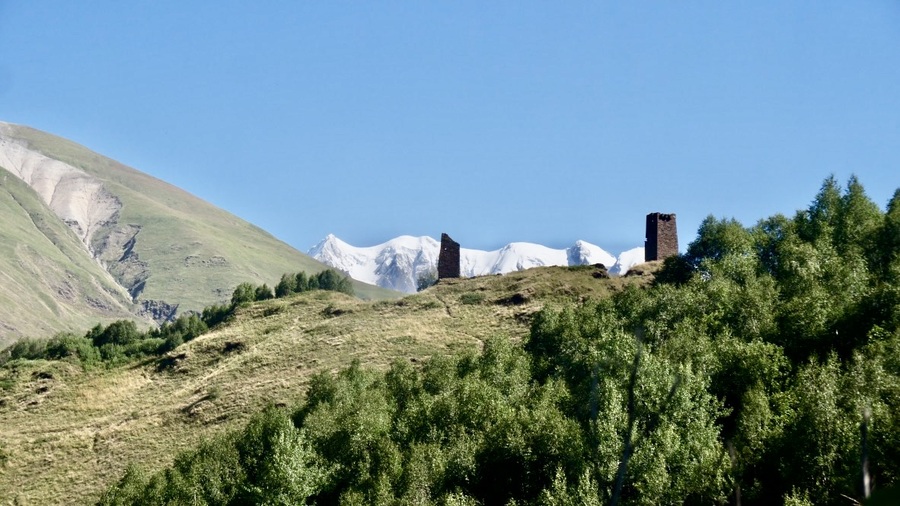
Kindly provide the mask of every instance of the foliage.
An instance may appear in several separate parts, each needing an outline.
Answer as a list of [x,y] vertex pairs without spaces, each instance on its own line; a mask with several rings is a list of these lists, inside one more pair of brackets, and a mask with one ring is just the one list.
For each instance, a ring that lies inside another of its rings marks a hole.
[[[900,484],[900,191],[882,212],[853,177],[843,189],[829,177],[808,208],[791,217],[776,215],[747,228],[732,219],[706,218],[684,256],[668,259],[651,287],[622,289],[607,299],[544,309],[533,316],[530,335],[521,343],[502,338],[488,339],[481,353],[434,357],[424,362],[397,361],[385,372],[370,370],[358,362],[336,373],[324,372],[311,379],[305,400],[290,412],[272,408],[253,417],[246,427],[179,455],[170,467],[149,475],[132,466],[103,499],[104,504],[166,503],[235,504],[676,504],[778,504],[846,504],[849,498],[862,499],[863,413],[870,413],[865,445],[869,476],[877,492]],[[61,334],[46,342],[23,342],[7,350],[10,360],[45,358],[99,362],[123,360],[188,339],[236,311],[228,305],[138,336],[125,324],[92,329],[85,337]],[[278,296],[339,284],[332,275],[312,275],[284,274],[272,294]],[[267,291],[251,285],[241,288],[238,299]],[[458,292],[461,303],[480,292]]]
[[47,340],[23,340],[9,348],[6,360],[21,359],[70,360],[80,363],[86,370],[101,364],[108,366],[113,366],[129,362],[133,360],[164,353],[187,341],[191,340],[206,332],[208,327],[201,317],[193,312],[181,316],[171,323],[164,323],[160,328],[142,332],[133,321],[127,320],[116,321],[105,327],[98,324],[81,337],[71,333],[60,333]]
[[245,282],[238,285],[234,291],[231,300],[232,307],[234,307],[250,303],[256,300],[257,288],[251,283]]
[[99,502],[103,505],[138,504],[154,505],[175,504],[257,504],[290,505],[303,503],[324,481],[328,473],[311,450],[304,433],[295,428],[286,413],[279,409],[270,407],[252,419],[242,432],[230,434],[204,443],[197,449],[183,453],[177,457],[172,467],[149,477],[137,467],[131,466],[120,481],[106,492]]
[[470,305],[479,304],[483,302],[486,296],[482,293],[474,292],[468,292],[460,295],[459,299],[462,304]]
[[61,333],[48,340],[40,339],[24,339],[7,348],[0,357],[0,364],[16,359],[29,360],[76,360],[86,369],[101,363],[109,367],[124,364],[140,358],[164,354],[205,333],[211,328],[228,321],[239,307],[253,302],[271,299],[278,293],[282,296],[309,290],[332,290],[353,295],[353,288],[349,279],[329,269],[309,277],[304,273],[284,274],[274,292],[265,283],[258,287],[250,283],[241,283],[233,291],[230,305],[215,305],[207,307],[199,314],[192,312],[181,315],[173,322],[163,323],[159,328],[146,331],[139,330],[136,323],[130,320],[118,320],[105,327],[97,324],[82,337],[69,333]]
[[238,307],[254,302],[272,299],[279,293],[279,297],[303,291],[320,289],[338,291],[352,295],[353,291],[351,281],[332,270],[327,270],[309,277],[304,273],[283,275],[274,293],[266,284],[259,286],[248,283],[240,283],[233,292],[230,305],[215,305],[207,307],[199,314],[192,312],[181,315],[173,322],[165,322],[159,328],[146,331],[139,330],[135,322],[130,320],[119,320],[105,326],[98,324],[81,337],[68,333],[61,333],[48,340],[25,339],[13,344],[0,355],[0,363],[18,359],[30,360],[45,359],[55,360],[74,359],[87,369],[101,363],[110,367],[145,357],[164,354],[205,333],[210,329],[229,320]]
[[[304,272],[293,274],[287,273],[283,275],[275,288],[274,293],[271,297],[257,298],[254,300],[265,300],[265,298],[279,298],[312,290],[327,290],[345,293],[352,296],[354,293],[350,278],[342,275],[333,269],[327,269],[316,274],[309,276]],[[271,293],[268,288],[264,286],[256,289],[264,293]]]

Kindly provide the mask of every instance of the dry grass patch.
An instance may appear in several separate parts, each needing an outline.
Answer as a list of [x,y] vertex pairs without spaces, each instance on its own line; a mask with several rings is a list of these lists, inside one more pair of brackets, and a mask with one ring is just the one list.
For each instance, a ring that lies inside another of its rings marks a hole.
[[[176,349],[163,358],[108,370],[82,371],[78,365],[65,362],[19,362],[0,369],[0,503],[41,504],[91,503],[122,474],[128,463],[137,463],[151,470],[169,464],[178,451],[195,446],[201,440],[240,426],[255,412],[270,403],[292,405],[301,399],[311,376],[322,371],[338,371],[357,358],[365,367],[385,368],[394,360],[424,361],[431,356],[479,349],[485,339],[498,334],[521,340],[528,332],[532,315],[546,304],[556,305],[605,296],[630,284],[645,284],[649,277],[596,279],[588,269],[544,268],[501,276],[444,281],[426,291],[394,301],[366,302],[334,292],[311,292],[241,307],[233,321]],[[479,294],[477,303],[465,303],[467,293]]]

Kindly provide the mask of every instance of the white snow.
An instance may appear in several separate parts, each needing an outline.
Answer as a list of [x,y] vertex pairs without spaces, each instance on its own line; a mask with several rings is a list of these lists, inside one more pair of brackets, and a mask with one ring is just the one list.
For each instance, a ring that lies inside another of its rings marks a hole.
[[[361,281],[387,288],[410,293],[416,292],[416,280],[420,275],[436,269],[440,246],[439,241],[427,236],[401,236],[378,245],[367,247],[355,247],[330,234],[325,239],[308,251],[310,256]],[[636,248],[626,251],[617,258],[598,246],[579,240],[571,247],[564,249],[555,249],[534,243],[520,242],[511,243],[497,250],[489,251],[461,248],[460,255],[461,276],[470,277],[493,274],[502,274],[542,266],[564,266],[602,263],[614,274],[624,273],[633,265],[643,262],[644,248]]]
[[381,244],[369,247],[353,247],[331,234],[307,252],[310,256],[349,275],[357,280],[395,290],[411,293],[416,292],[416,279],[436,266],[439,252],[439,242],[429,237],[401,236]]
[[621,253],[618,258],[613,268],[610,269],[610,273],[615,274],[625,274],[633,266],[641,264],[645,262],[645,251],[643,247],[637,247]]

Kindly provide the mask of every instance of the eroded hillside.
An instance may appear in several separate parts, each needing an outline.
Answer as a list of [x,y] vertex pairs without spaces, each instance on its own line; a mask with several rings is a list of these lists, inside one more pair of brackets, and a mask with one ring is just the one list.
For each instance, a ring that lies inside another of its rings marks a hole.
[[[79,330],[114,316],[163,321],[182,311],[195,310],[226,301],[240,282],[275,283],[284,272],[319,272],[326,267],[262,230],[182,190],[91,151],[70,141],[22,126],[0,123],[0,170],[5,199],[3,241],[8,251],[0,260],[4,267],[0,283],[0,297],[9,302],[20,296],[26,308],[37,308],[31,313],[0,310],[0,343],[26,336],[46,336],[58,330]],[[365,298],[391,298],[398,294],[356,282],[356,293]]]

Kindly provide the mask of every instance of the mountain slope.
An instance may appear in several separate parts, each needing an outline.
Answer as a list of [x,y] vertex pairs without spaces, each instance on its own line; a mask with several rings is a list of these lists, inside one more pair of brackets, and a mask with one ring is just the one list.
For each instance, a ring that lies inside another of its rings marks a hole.
[[[355,247],[332,235],[330,235],[308,251],[309,256],[348,274],[355,279],[390,289],[410,293],[415,293],[418,278],[436,269],[439,254],[440,242],[430,237],[401,236],[371,247]],[[461,248],[460,269],[462,277],[471,277],[494,274],[502,274],[542,266],[563,266],[604,264],[612,274],[624,273],[633,265],[643,262],[644,248],[634,248],[623,253],[617,258],[596,245],[579,240],[571,247],[564,249],[555,249],[532,243],[520,242],[511,243],[498,250],[489,251]]]
[[[179,311],[194,310],[228,299],[234,287],[243,281],[274,284],[284,272],[318,272],[326,267],[253,225],[169,184],[102,156],[70,141],[26,127],[0,123],[0,164],[11,188],[14,178],[26,183],[32,194],[31,209],[45,208],[39,214],[51,222],[54,216],[68,231],[53,227],[55,237],[64,237],[69,257],[80,257],[79,266],[88,261],[99,265],[121,288],[109,288],[120,305],[137,304],[137,310],[160,319],[171,315],[176,307]],[[392,294],[357,282],[355,288],[362,297],[388,297]],[[23,335],[22,331],[7,330],[0,335]],[[86,280],[104,277],[94,271]],[[27,193],[25,188],[17,187],[16,196]],[[19,328],[4,317],[6,326]],[[45,298],[58,299],[51,293],[44,293]],[[58,268],[65,270],[62,258]]]
[[15,336],[28,335],[48,335],[67,326],[84,328],[94,325],[97,321],[133,317],[130,297],[101,266],[84,253],[83,245],[59,219],[52,213],[29,187],[4,169],[0,168],[0,214],[3,218],[3,225],[0,229],[0,345],[4,345]]
[[502,335],[518,340],[528,334],[531,316],[547,303],[557,305],[606,296],[629,285],[644,285],[652,279],[651,275],[601,279],[593,278],[593,269],[550,267],[496,276],[444,281],[420,293],[395,301],[360,301],[335,292],[315,291],[241,307],[233,321],[180,347],[161,359],[129,366],[85,371],[71,361],[22,361],[0,369],[0,503],[45,504],[85,504],[95,502],[100,491],[119,478],[128,463],[136,463],[149,470],[170,464],[176,452],[245,422],[250,415],[270,403],[292,404],[301,397],[313,375],[342,368],[356,358],[368,367],[385,368],[395,359],[420,363],[431,356],[478,349],[486,338]]

